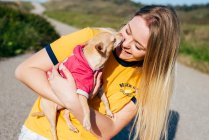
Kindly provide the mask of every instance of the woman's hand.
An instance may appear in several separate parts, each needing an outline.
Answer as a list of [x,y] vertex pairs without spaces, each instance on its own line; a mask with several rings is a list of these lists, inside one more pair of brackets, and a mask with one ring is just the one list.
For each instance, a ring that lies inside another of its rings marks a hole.
[[52,72],[47,72],[48,76],[48,79],[50,84],[52,88],[55,93],[66,92],[70,91],[68,90],[73,90],[75,91],[76,89],[75,82],[71,74],[66,68],[62,63],[59,68],[61,71],[62,69],[65,74],[67,78],[68,79],[65,79],[60,75],[55,67],[52,68]]
[[98,93],[98,91],[99,93],[102,85],[102,72],[100,71],[96,71],[94,75],[94,87],[89,97],[91,99],[95,97]]
[[53,90],[55,95],[62,101],[65,106],[65,107],[69,109],[68,107],[74,105],[74,102],[77,100],[74,100],[76,95],[77,98],[76,91],[76,87],[75,82],[71,74],[63,64],[62,63],[59,67],[59,69],[63,71],[66,77],[66,79],[65,79],[60,75],[55,67],[52,68],[52,72],[48,72],[47,74],[48,74],[49,85],[50,83],[52,90]]

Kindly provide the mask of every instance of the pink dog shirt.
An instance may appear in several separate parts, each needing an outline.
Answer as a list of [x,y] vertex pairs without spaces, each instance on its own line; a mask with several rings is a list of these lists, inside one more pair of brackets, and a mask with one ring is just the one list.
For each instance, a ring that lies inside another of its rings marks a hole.
[[[90,67],[84,55],[82,50],[84,46],[79,45],[75,47],[73,51],[73,55],[67,58],[63,63],[65,66],[71,73],[74,78],[76,85],[77,89],[77,93],[83,95],[88,98],[89,98],[89,94],[90,94],[93,88],[94,82],[94,72]],[[59,70],[60,74],[65,78],[66,78],[62,70]]]

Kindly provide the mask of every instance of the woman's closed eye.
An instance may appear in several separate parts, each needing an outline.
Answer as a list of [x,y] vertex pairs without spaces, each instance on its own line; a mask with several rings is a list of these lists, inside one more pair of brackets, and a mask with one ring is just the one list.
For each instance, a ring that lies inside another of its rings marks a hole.
[[[133,43],[134,43],[134,47],[138,50],[144,50],[144,48],[139,42],[134,39],[133,40],[132,44]],[[125,31],[128,36],[132,36],[132,32],[129,22],[126,26]]]
[[139,48],[136,42],[134,45],[137,50],[141,50],[140,46]]
[[[132,34],[129,26],[128,26],[125,31],[126,31],[127,36],[128,35],[131,35]],[[141,50],[142,49],[138,46],[137,42],[134,42],[134,46],[137,50]]]
[[126,30],[125,30],[127,35],[132,35],[132,33],[129,23],[126,25]]
[[125,30],[127,35],[131,35],[131,32],[129,28],[125,28],[127,29]]
[[145,47],[144,47],[139,43],[137,41],[133,42],[136,44],[134,44],[136,49],[139,50],[145,50]]

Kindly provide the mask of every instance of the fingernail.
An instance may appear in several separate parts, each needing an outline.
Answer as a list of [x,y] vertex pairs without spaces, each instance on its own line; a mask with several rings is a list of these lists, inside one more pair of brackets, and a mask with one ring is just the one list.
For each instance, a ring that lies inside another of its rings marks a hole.
[[64,71],[66,68],[64,64],[62,68]]
[[63,70],[64,68],[64,66],[62,62],[59,66],[59,70]]

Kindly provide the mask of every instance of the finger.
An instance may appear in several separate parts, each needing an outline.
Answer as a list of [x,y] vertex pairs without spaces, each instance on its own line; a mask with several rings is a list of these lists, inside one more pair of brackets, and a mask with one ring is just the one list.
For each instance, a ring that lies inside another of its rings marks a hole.
[[56,68],[53,66],[52,69],[52,75],[55,76],[60,76]]
[[52,80],[53,78],[53,74],[49,71],[47,72],[48,80]]
[[102,78],[102,72],[99,72],[97,76],[97,80],[101,80]]
[[102,85],[102,80],[101,82],[102,76],[102,72],[99,72],[96,79],[95,83],[95,87],[94,87],[96,91],[97,91],[100,86]]
[[102,72],[99,72],[96,79],[96,85],[99,86],[101,85],[102,81]]
[[94,86],[96,84],[97,74],[98,76],[98,72],[97,70],[94,74]]
[[68,80],[72,79],[72,75],[68,69],[62,64],[61,64],[59,68],[59,69],[63,71],[64,74]]
[[49,77],[51,76],[51,72],[49,70],[47,73],[48,78]]
[[98,73],[98,72],[97,70],[94,74],[94,80],[96,80]]

